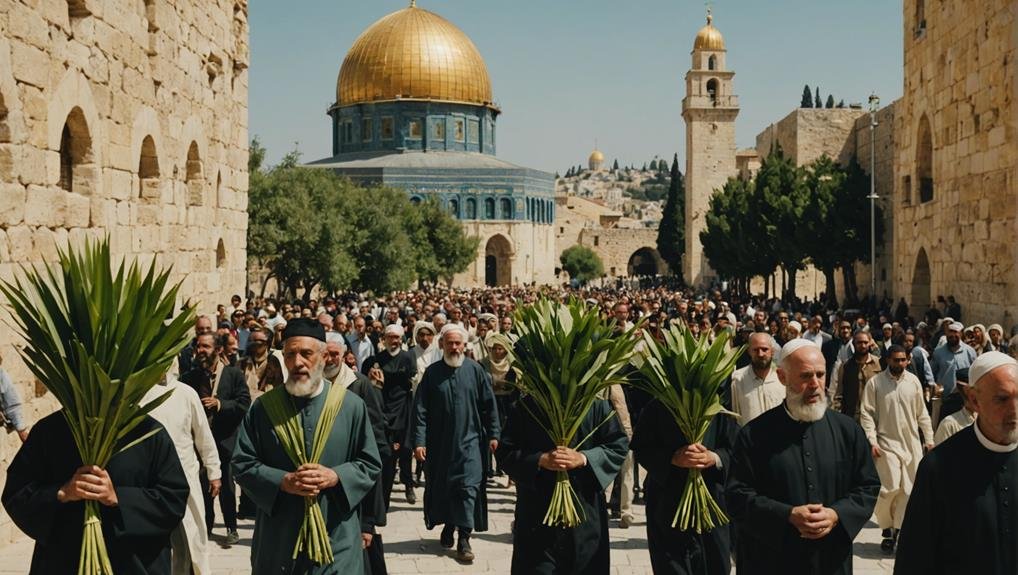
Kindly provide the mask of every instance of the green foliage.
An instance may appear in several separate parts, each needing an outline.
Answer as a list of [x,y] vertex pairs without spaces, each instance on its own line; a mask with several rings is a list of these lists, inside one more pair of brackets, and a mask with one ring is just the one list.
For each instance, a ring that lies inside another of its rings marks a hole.
[[266,153],[266,149],[261,144],[257,136],[252,139],[249,150],[248,171],[252,174],[260,171],[263,165]]
[[615,159],[613,164],[612,171],[613,173],[618,171],[619,169],[619,164],[617,159]]
[[800,108],[813,108],[813,100],[811,90],[807,83],[804,87],[800,105]]
[[794,294],[795,284],[795,272],[802,267],[805,256],[805,247],[794,232],[801,222],[802,214],[809,197],[809,191],[802,185],[800,172],[779,146],[765,158],[756,176],[754,200],[752,207],[760,218],[766,234],[760,239],[766,238],[768,242],[767,247],[789,275],[788,291]]
[[673,157],[670,175],[670,184],[667,197],[658,231],[657,242],[657,250],[675,276],[682,280],[682,259],[685,252],[685,199],[683,174],[679,171],[677,152]]
[[298,166],[299,155],[291,152],[278,166],[251,174],[249,188],[248,256],[251,266],[264,266],[287,293],[308,298],[317,286],[330,293],[347,289],[381,292],[403,289],[420,280],[439,281],[465,270],[474,259],[478,244],[477,238],[468,238],[457,220],[443,210],[434,199],[414,205],[404,191],[384,187],[362,188],[328,170]]
[[[587,307],[577,299],[564,304],[542,299],[533,305],[520,307],[515,315],[514,331],[519,337],[510,353],[513,368],[518,376],[515,384],[525,397],[520,404],[529,411],[531,401],[537,410],[530,415],[557,446],[580,449],[587,438],[577,439],[576,435],[595,401],[602,399],[611,385],[625,383],[624,371],[628,365],[636,343],[635,326],[620,336],[614,333],[615,321],[603,321],[596,307]],[[552,498],[543,523],[549,526],[574,527],[583,521],[582,510],[566,472],[559,472]]]
[[814,108],[821,108],[823,107],[819,89],[818,85],[815,90]]
[[[136,262],[115,267],[108,240],[88,241],[81,249],[59,250],[59,265],[20,270],[22,277],[0,283],[0,291],[7,298],[15,330],[28,344],[18,351],[33,374],[58,400],[83,464],[106,468],[113,455],[147,439],[154,431],[125,444],[129,434],[157,407],[169,397],[169,392],[142,406],[143,397],[159,382],[188,340],[188,333],[194,319],[194,309],[189,306],[172,321],[179,285],[169,285],[170,270],[157,271],[155,262],[146,271]],[[80,574],[113,573],[104,542],[98,501],[85,502],[84,529],[79,566]]]
[[833,97],[833,95],[829,94],[827,99],[826,101],[825,108],[830,109],[834,108],[835,104]]
[[588,280],[603,276],[604,270],[603,263],[598,255],[588,247],[580,245],[574,245],[563,251],[560,257],[560,261],[563,270],[569,273],[570,277],[582,283],[586,283]]

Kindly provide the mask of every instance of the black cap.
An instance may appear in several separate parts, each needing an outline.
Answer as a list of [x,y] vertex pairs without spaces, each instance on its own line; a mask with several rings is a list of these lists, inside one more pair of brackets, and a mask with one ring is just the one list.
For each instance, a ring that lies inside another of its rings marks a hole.
[[297,318],[288,322],[283,332],[283,340],[293,337],[310,337],[326,342],[325,330],[323,326],[316,320],[308,318]]

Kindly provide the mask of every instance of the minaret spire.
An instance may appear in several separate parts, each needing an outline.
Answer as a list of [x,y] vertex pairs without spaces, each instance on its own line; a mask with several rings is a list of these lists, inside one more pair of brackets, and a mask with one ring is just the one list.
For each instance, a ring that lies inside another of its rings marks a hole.
[[706,8],[706,16],[707,24],[712,26],[712,10],[711,1],[705,2]]

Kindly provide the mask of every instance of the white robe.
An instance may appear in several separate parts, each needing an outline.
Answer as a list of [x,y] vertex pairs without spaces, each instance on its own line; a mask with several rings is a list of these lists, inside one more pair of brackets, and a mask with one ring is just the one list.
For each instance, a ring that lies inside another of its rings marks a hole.
[[762,379],[757,377],[751,364],[735,371],[732,376],[731,395],[732,411],[738,414],[738,422],[740,426],[744,426],[763,413],[779,405],[784,401],[786,394],[785,386],[779,381],[775,368],[771,367],[766,377]]
[[189,493],[186,511],[183,520],[171,535],[172,557],[172,574],[177,575],[188,575],[193,568],[195,575],[207,575],[211,573],[208,551],[208,538],[205,523],[203,494],[199,480],[200,466],[196,452],[200,455],[210,482],[221,478],[221,464],[205,412],[198,395],[192,388],[168,376],[166,385],[156,385],[144,396],[143,403],[150,402],[169,390],[173,392],[168,399],[152,412],[151,416],[164,426],[172,439],[189,485]]
[[952,436],[975,422],[975,414],[971,413],[967,409],[963,408],[940,421],[934,436],[934,441],[935,445],[939,445]]

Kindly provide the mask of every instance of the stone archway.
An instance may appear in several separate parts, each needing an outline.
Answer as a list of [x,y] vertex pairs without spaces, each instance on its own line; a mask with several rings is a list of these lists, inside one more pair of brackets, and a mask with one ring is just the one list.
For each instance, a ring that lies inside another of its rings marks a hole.
[[642,247],[634,252],[628,260],[627,275],[632,276],[655,276],[661,274],[662,269],[659,263],[661,259],[656,249],[648,247]]
[[485,248],[485,274],[484,281],[486,286],[499,286],[510,285],[512,281],[512,244],[506,237],[500,234],[496,234],[487,241]]
[[916,261],[912,277],[910,299],[909,305],[913,315],[918,318],[922,317],[930,306],[931,302],[931,274],[929,261],[926,252],[924,248],[920,248],[916,257]]

